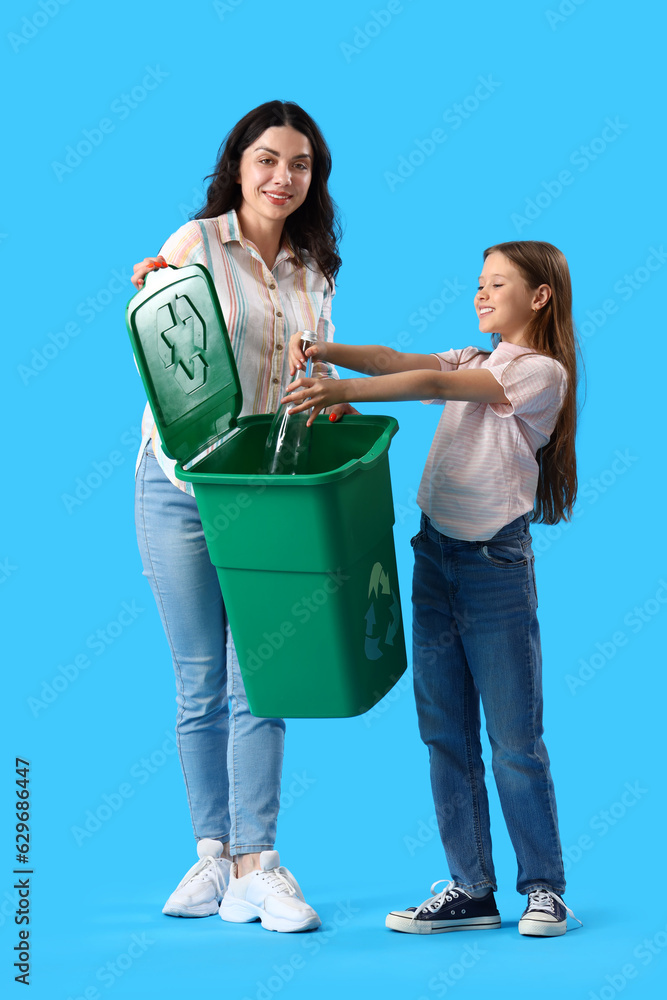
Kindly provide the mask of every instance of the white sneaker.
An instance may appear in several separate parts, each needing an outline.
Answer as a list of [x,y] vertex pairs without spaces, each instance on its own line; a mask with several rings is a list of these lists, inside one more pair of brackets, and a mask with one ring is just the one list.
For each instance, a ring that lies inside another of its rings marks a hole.
[[231,862],[221,856],[224,847],[219,841],[206,838],[198,841],[197,850],[200,860],[189,870],[166,902],[162,912],[167,915],[185,917],[201,917],[215,914],[229,882]]
[[306,931],[319,927],[321,923],[319,916],[305,901],[303,894],[294,876],[285,868],[281,866],[278,851],[265,851],[260,854],[260,869],[236,879],[233,867],[229,883],[219,908],[220,918],[232,922],[249,922],[259,920],[265,929],[286,932]]

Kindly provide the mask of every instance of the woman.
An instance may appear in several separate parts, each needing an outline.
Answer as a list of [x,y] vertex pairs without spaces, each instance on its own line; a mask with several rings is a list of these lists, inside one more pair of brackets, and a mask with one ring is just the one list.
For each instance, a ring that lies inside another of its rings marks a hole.
[[[196,503],[188,485],[175,479],[174,462],[164,454],[147,406],[137,473],[136,523],[145,576],[149,579],[171,648],[177,683],[177,738],[199,858],[169,898],[162,912],[177,916],[206,916],[219,911],[223,919],[235,922],[259,920],[266,929],[299,932],[320,926],[319,916],[306,904],[298,884],[274,850],[285,728],[283,719],[257,719],[250,714],[216,572],[208,556]],[[276,410],[288,375],[287,343],[294,332],[312,328],[321,340],[332,340],[331,309],[335,278],[341,263],[337,248],[339,229],[327,184],[331,169],[330,152],[315,122],[296,104],[273,101],[252,110],[232,129],[222,146],[203,210],[167,240],[159,256],[135,265],[134,284],[141,289],[146,273],[154,267],[200,263],[211,271],[231,339],[243,392],[243,415]],[[332,408],[339,415],[356,411],[345,403]]]

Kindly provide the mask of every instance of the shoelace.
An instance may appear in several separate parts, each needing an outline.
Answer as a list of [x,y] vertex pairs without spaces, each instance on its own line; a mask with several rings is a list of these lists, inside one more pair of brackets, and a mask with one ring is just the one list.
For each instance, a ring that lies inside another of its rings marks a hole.
[[286,892],[290,895],[296,895],[296,888],[290,882],[286,876],[286,870],[282,866],[269,870],[263,871],[262,876],[268,883],[271,888],[276,890],[280,893]]
[[223,878],[220,865],[216,862],[219,860],[209,855],[199,860],[185,875],[179,884],[177,890],[181,888],[190,881],[199,880],[203,881],[210,880],[214,882],[218,895],[222,894],[224,887]]
[[469,898],[469,894],[455,884],[453,880],[447,880],[443,879],[435,882],[431,887],[431,893],[435,894],[436,886],[443,882],[447,883],[442,891],[436,894],[431,896],[418,907],[416,909],[411,918],[413,920],[422,912],[428,911],[435,912],[442,906],[443,902],[449,902],[457,898],[461,895]]
[[568,914],[582,926],[582,921],[574,915],[573,911],[566,905],[560,896],[551,890],[545,889],[536,889],[528,893],[528,905],[526,914],[533,910],[542,910],[546,909],[554,915],[554,900],[557,900],[565,909]]

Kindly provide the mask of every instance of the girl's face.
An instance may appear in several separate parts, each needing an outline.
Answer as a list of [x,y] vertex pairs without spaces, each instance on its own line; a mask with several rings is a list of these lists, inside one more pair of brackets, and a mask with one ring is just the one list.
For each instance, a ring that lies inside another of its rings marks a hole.
[[282,222],[305,201],[312,178],[313,152],[310,142],[303,134],[289,126],[267,128],[242,154],[237,181],[241,186],[243,199],[240,212],[247,220],[262,224],[268,222]]
[[537,309],[541,308],[548,300],[551,293],[549,286],[541,285],[537,290],[530,289],[518,268],[499,251],[493,251],[485,260],[474,302],[479,319],[479,332],[500,334],[503,341],[528,346],[523,339],[523,332]]

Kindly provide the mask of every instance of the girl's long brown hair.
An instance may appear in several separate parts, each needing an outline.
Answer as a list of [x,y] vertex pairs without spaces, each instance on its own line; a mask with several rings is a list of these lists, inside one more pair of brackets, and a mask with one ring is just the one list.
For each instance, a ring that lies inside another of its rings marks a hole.
[[553,358],[560,362],[567,374],[567,387],[565,399],[549,442],[538,450],[536,458],[539,466],[539,476],[533,517],[533,521],[551,524],[570,519],[577,492],[577,477],[575,443],[577,418],[578,348],[572,314],[572,293],[569,269],[563,253],[550,243],[535,241],[515,241],[498,244],[484,250],[484,260],[493,252],[500,252],[519,269],[530,289],[535,289],[545,283],[551,288],[551,295],[547,303],[535,312],[525,331],[524,338],[534,352]]

